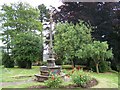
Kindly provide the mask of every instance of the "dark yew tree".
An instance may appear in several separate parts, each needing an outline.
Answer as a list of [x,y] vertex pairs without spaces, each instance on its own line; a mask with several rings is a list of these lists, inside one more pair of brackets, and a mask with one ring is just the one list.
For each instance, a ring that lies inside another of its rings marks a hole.
[[115,9],[116,15],[117,18],[114,20],[112,27],[113,25],[113,31],[110,36],[110,39],[109,39],[111,43],[112,48],[113,46],[114,54],[114,58],[112,62],[112,67],[114,68],[116,64],[118,66],[116,67],[120,72],[120,59],[119,61],[120,57],[120,54],[119,56],[120,52],[120,2],[117,7],[116,5],[116,11]]
[[49,16],[50,18],[49,12],[49,8],[48,10],[44,4],[40,4],[38,7],[38,8],[40,12],[40,17],[39,18],[42,23],[45,21],[48,21]]
[[113,48],[114,58],[115,59],[111,60],[112,63],[110,64],[114,64],[112,66],[113,69],[119,69],[120,61],[119,62],[120,57],[119,52],[120,54],[120,2],[114,2],[110,3],[106,2],[94,2],[88,3],[82,2],[76,3],[78,2],[66,2],[58,8],[60,9],[54,13],[53,17],[55,22],[59,22],[57,21],[63,22],[67,22],[65,21],[71,22],[75,24],[79,22],[79,20],[83,20],[88,23],[92,26],[94,27],[94,32],[92,32],[92,36],[96,39],[102,41],[108,41],[109,45]]

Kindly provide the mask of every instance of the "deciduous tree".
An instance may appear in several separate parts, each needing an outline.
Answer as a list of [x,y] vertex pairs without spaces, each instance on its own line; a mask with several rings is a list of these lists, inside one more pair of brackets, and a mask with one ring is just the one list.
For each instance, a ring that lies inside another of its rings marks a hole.
[[92,2],[88,3],[84,2],[66,2],[57,9],[59,9],[53,16],[54,20],[57,22],[57,21],[62,22],[67,22],[65,21],[71,22],[75,24],[79,22],[79,20],[83,20],[88,23],[92,26],[94,27],[92,34],[92,35],[96,40],[103,41],[108,41],[109,47],[112,47],[113,49],[114,57],[111,61],[112,68],[116,70],[117,70],[117,66],[119,70],[120,62],[120,54],[119,56],[120,50],[120,32],[120,28],[119,30],[120,22],[120,2],[111,2],[113,3],[107,2]]
[[79,50],[77,54],[78,56],[78,57],[86,59],[89,58],[94,61],[96,68],[96,72],[99,73],[99,63],[106,60],[107,59],[113,58],[113,54],[111,48],[110,51],[107,43],[107,42],[93,41],[92,43],[83,45],[81,49]]
[[12,44],[14,44],[14,48],[12,48],[12,59],[15,60],[20,68],[29,68],[27,69],[31,68],[32,64],[32,62],[34,62],[40,59],[42,55],[41,56],[42,46],[42,42],[39,36],[39,35],[29,32],[25,33],[20,33],[17,35],[16,36],[13,41]]
[[69,24],[70,23],[66,23],[60,24],[62,23],[57,24],[56,29],[54,41],[54,49],[59,59],[59,60],[63,60],[64,63],[64,60],[69,60],[73,61],[74,66],[75,64],[75,60],[79,59],[78,58],[78,56],[76,55],[78,51],[79,50],[80,50],[83,44],[87,44],[91,42],[92,40],[91,36],[90,32],[91,34],[91,29],[90,27],[85,25],[84,22],[81,22],[75,25],[71,23]]
[[[18,35],[22,33],[34,32],[34,33],[42,31],[42,25],[40,21],[39,20],[39,13],[38,9],[32,7],[28,4],[27,3],[17,2],[19,3],[15,3],[8,5],[4,4],[3,6],[2,4],[2,10],[1,8],[2,12],[1,12],[2,14],[0,16],[2,20],[1,20],[3,32],[2,37],[3,39],[2,40],[4,44],[5,44],[7,49],[7,53],[8,55],[12,54],[11,52],[14,47],[15,47],[17,43],[11,43],[11,41],[17,42],[15,40]],[[42,36],[40,35],[39,35],[40,37]],[[17,56],[16,57],[17,59]],[[8,61],[9,63],[9,60]]]

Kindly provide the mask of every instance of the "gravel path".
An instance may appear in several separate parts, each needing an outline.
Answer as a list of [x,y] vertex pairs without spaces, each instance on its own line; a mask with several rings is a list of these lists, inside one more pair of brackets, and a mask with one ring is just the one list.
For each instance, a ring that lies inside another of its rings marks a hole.
[[[13,86],[24,84],[33,82],[37,82],[33,80],[35,79],[32,78],[27,80],[22,81],[10,82],[3,82],[1,83],[0,81],[0,87],[12,86],[15,85]],[[65,82],[69,82],[71,79],[66,76],[65,75],[64,80]]]
[[2,82],[0,85],[0,87],[8,86],[13,85],[18,85],[27,83],[36,82],[32,79],[28,79],[30,80],[16,82]]

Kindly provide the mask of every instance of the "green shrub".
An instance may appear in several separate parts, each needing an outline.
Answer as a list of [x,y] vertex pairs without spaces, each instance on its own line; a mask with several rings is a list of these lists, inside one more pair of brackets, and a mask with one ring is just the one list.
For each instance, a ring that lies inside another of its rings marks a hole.
[[56,58],[56,62],[55,60],[56,65],[62,65],[64,63],[62,58],[62,60],[60,60]]
[[99,67],[99,71],[102,73],[106,72],[110,70],[110,66],[109,66],[107,61],[102,61],[101,63],[100,61]]
[[27,69],[31,68],[32,63],[29,59],[29,61],[21,60],[19,61],[17,61],[17,65],[21,68],[29,68]]
[[40,60],[40,59],[42,56],[42,42],[39,36],[39,35],[36,34],[32,32],[29,32],[25,33],[20,33],[17,35],[16,36],[12,42],[12,43],[14,46],[14,48],[12,48],[12,57],[17,63],[20,68],[28,68],[28,69],[32,68],[32,62],[35,62],[36,60]]
[[[99,72],[102,73],[106,72],[110,70],[110,67],[107,61],[101,61],[99,64]],[[89,65],[89,69],[90,69],[95,72],[96,72],[95,65],[95,63],[91,61],[90,61]]]
[[72,69],[74,67],[71,65],[62,65],[62,69]]
[[13,68],[14,66],[14,60],[12,60],[10,55],[8,53],[4,52],[3,51],[2,58],[2,62],[4,66],[4,67],[9,68]]
[[62,69],[74,69],[72,68],[82,69],[86,67],[87,66],[79,65],[75,65],[75,67],[72,65],[62,65]]
[[90,80],[90,77],[86,75],[76,75],[78,76],[74,76],[73,81],[73,82],[79,86],[83,86],[87,84],[86,83]]
[[45,81],[46,86],[48,86],[50,88],[59,88],[61,83],[62,83],[62,78],[60,76],[56,75],[52,75],[47,81]]
[[120,73],[120,64],[119,64],[115,67],[117,67],[117,71],[119,71]]
[[81,70],[77,71],[75,69],[74,73],[73,71],[72,80],[76,85],[81,86],[85,86],[89,80],[90,81],[92,78],[88,75],[86,74],[82,71]]

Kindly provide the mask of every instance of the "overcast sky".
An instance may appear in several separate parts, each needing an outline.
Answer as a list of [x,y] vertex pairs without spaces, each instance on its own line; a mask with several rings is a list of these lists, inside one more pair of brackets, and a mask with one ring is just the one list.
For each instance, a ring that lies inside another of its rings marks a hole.
[[[61,0],[0,0],[0,7],[1,9],[1,5],[6,4],[10,5],[8,4],[12,3],[23,2],[29,3],[31,6],[36,7],[41,4],[43,4],[48,7],[51,5],[57,8],[59,6],[62,4]],[[0,41],[0,46],[3,46],[1,39]]]
[[19,2],[26,2],[35,7],[36,7],[41,4],[43,3],[44,4],[48,7],[51,5],[55,7],[57,7],[61,5],[62,4],[61,0],[0,0],[0,5],[3,5],[4,3],[7,4]]

